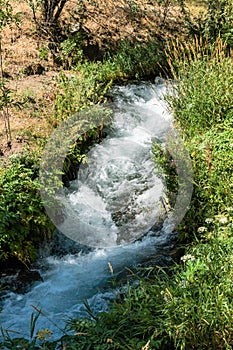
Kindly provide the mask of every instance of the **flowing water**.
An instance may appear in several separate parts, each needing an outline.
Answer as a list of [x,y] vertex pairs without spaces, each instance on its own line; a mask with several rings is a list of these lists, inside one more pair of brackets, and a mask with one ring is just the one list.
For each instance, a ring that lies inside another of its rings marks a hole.
[[[116,88],[112,91],[114,111],[114,124],[107,138],[92,148],[88,155],[89,164],[81,167],[78,175],[78,179],[72,182],[66,196],[73,213],[82,219],[82,222],[90,228],[85,235],[85,244],[93,246],[92,239],[104,238],[106,248],[97,248],[72,254],[68,254],[62,257],[51,256],[46,259],[47,268],[41,270],[42,282],[38,282],[25,294],[10,293],[4,302],[2,311],[0,315],[0,322],[3,328],[19,331],[22,336],[29,337],[30,313],[35,312],[32,305],[43,311],[37,322],[36,330],[47,327],[54,332],[55,338],[62,334],[58,328],[63,328],[67,319],[86,315],[82,300],[87,299],[95,312],[107,310],[109,301],[113,299],[117,292],[112,290],[108,283],[112,276],[111,266],[115,274],[123,271],[126,267],[131,268],[141,262],[159,253],[163,246],[167,244],[171,234],[161,222],[164,215],[161,204],[161,198],[164,192],[162,181],[156,176],[151,154],[152,139],[165,144],[167,132],[171,127],[171,117],[166,111],[162,96],[166,89],[163,84],[140,83]],[[75,235],[79,237],[84,232],[77,232],[77,227],[69,220],[63,224],[65,231],[69,230],[69,236]],[[160,223],[161,229],[157,230]]]

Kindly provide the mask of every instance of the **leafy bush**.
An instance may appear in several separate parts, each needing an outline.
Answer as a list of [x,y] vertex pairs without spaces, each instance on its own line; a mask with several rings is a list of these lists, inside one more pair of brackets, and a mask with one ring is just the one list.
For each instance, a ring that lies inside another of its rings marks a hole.
[[81,110],[104,101],[104,95],[108,89],[112,85],[112,81],[107,81],[106,77],[103,76],[105,72],[105,66],[102,67],[102,62],[92,63],[86,61],[79,64],[74,71],[67,76],[62,73],[58,81],[58,85],[54,110],[54,114],[55,122],[58,121],[64,120]]
[[231,0],[214,0],[216,1],[208,0],[200,2],[205,6],[205,10],[200,11],[197,17],[192,14],[188,9],[187,5],[188,1],[178,0],[182,12],[184,17],[189,34],[200,37],[204,39],[208,39],[208,41],[213,43],[219,37],[224,40],[227,44],[228,48],[233,48],[233,4]]
[[11,157],[9,165],[0,177],[0,259],[5,259],[11,256],[15,256],[19,259],[25,262],[35,259],[37,253],[36,249],[39,245],[41,241],[45,239],[53,227],[45,213],[40,197],[37,178],[39,169],[36,157],[28,154]]
[[205,22],[205,36],[215,41],[219,35],[226,41],[229,46],[233,47],[233,8],[233,4],[231,0],[218,0],[212,1],[210,0],[207,2],[208,8],[207,14]]
[[152,40],[147,42],[141,43],[131,43],[128,41],[119,42],[118,46],[118,50],[115,55],[113,59],[110,58],[110,62],[112,62],[114,66],[116,66],[121,73],[124,78],[138,79],[138,78],[154,76],[158,75],[161,71],[161,69],[166,72],[166,62],[164,53],[164,49],[165,41],[164,43],[158,40]]

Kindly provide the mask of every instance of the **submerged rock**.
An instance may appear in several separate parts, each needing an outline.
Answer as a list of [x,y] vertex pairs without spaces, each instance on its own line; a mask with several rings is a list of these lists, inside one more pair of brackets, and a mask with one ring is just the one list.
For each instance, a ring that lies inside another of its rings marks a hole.
[[40,282],[43,281],[43,280],[38,270],[29,270],[26,269],[24,270],[19,271],[17,278],[16,292],[19,293],[26,293],[34,283],[40,281]]
[[20,262],[12,259],[12,261],[8,261],[8,267],[7,264],[2,264],[0,275],[0,299],[1,299],[7,296],[9,292],[20,293],[18,294],[23,294],[29,291],[34,283],[38,282],[43,280],[40,273],[37,269],[32,269],[28,268]]

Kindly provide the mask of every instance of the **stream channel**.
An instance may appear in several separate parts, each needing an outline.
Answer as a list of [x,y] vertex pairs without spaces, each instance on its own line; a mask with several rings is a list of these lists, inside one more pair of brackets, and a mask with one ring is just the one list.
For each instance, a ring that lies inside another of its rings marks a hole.
[[[151,147],[153,139],[165,145],[167,132],[172,128],[172,119],[166,108],[163,96],[167,88],[158,78],[156,83],[145,82],[115,87],[112,92],[114,111],[114,125],[108,136],[99,144],[93,146],[88,155],[89,162],[87,166],[80,168],[77,179],[71,182],[71,186],[67,190],[67,197],[75,212],[85,221],[92,224],[100,234],[121,237],[120,244],[104,248],[84,249],[75,252],[69,249],[62,255],[47,256],[42,259],[40,272],[42,280],[34,283],[27,293],[9,292],[3,302],[0,323],[3,328],[20,332],[20,334],[9,333],[13,336],[20,336],[29,337],[30,327],[30,316],[35,310],[32,305],[42,310],[42,313],[37,321],[35,332],[46,327],[53,331],[53,338],[57,338],[62,335],[60,329],[64,327],[67,320],[73,318],[87,316],[83,302],[86,298],[95,313],[108,309],[109,302],[115,298],[118,291],[111,284],[111,279],[123,272],[127,268],[132,269],[144,262],[149,261],[162,252],[165,247],[169,247],[174,234],[164,223],[164,211],[161,200],[164,195],[164,189],[161,179],[157,176],[152,158]],[[124,239],[125,235],[133,237],[132,242],[128,243]]]

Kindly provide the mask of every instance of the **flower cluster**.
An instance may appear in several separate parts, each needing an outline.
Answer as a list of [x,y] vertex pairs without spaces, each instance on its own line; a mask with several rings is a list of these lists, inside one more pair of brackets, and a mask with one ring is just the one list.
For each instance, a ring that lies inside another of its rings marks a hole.
[[205,227],[199,227],[197,231],[199,232],[197,233],[203,233],[207,231],[207,228]]
[[208,225],[209,224],[213,222],[215,220],[212,218],[206,218],[205,221]]
[[189,254],[185,255],[181,257],[181,261],[185,262],[184,263],[188,261],[192,261],[196,259],[195,258],[193,255]]
[[220,215],[216,215],[216,217],[217,221],[221,224],[224,224],[228,223],[228,218],[226,216]]

